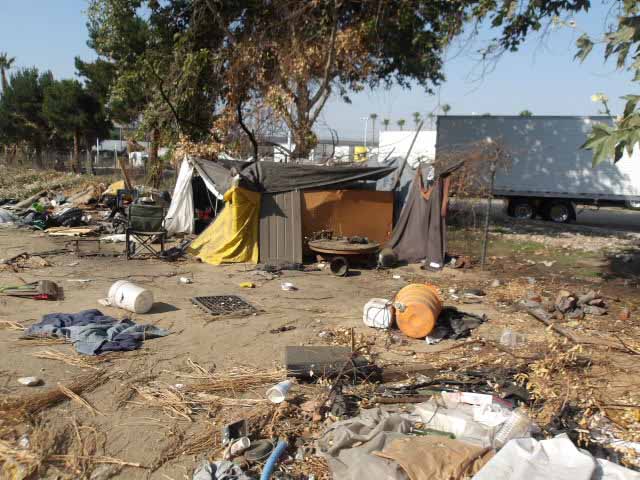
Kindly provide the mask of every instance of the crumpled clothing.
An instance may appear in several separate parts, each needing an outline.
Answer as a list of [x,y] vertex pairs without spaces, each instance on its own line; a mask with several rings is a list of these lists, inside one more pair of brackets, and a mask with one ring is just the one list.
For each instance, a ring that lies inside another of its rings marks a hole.
[[390,414],[377,408],[363,411],[360,415],[351,419],[335,423],[329,427],[318,441],[318,449],[320,454],[325,457],[334,478],[344,480],[374,479],[405,480],[409,477],[396,462],[376,456],[372,452],[383,450],[387,444],[397,439],[404,438],[406,433],[411,431],[412,423],[409,419],[397,414]]
[[120,320],[102,314],[99,310],[92,309],[73,314],[57,313],[44,315],[42,321],[29,327],[26,331],[27,336],[48,336],[68,339],[72,342],[79,353],[90,355],[97,355],[110,351],[128,351],[138,349],[145,340],[169,335],[170,331],[148,324],[140,325],[128,319]]
[[245,474],[239,466],[232,462],[228,461],[219,461],[211,463],[204,461],[200,467],[195,471],[192,480],[254,480],[254,478]]

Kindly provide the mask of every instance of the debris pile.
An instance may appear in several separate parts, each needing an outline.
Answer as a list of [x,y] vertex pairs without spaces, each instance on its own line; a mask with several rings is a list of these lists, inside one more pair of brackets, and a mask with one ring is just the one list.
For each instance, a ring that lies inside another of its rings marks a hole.
[[543,298],[535,294],[531,295],[526,299],[521,302],[521,305],[533,312],[538,316],[558,321],[583,319],[587,315],[594,315],[599,316],[606,315],[608,310],[606,302],[599,294],[592,290],[580,295],[575,294],[567,290],[560,290],[553,300]]

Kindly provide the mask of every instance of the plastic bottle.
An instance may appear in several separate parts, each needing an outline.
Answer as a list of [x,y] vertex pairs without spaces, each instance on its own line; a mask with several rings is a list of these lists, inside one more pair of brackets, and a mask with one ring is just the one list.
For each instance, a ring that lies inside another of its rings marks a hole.
[[524,411],[519,408],[514,410],[496,434],[494,438],[494,446],[498,448],[503,447],[510,439],[520,438],[529,436],[531,425],[531,421]]

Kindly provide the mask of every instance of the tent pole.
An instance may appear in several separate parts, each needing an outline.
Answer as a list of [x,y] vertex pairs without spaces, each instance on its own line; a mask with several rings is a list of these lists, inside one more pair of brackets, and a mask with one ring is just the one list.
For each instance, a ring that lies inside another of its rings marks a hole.
[[416,132],[414,136],[409,149],[402,163],[398,168],[398,173],[396,177],[395,181],[391,190],[395,191],[399,185],[402,173],[414,146],[415,143],[425,121],[421,121],[417,128]]

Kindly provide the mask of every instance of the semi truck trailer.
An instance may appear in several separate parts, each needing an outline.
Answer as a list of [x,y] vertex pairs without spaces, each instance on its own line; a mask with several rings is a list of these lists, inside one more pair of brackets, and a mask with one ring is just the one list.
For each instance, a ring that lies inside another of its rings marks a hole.
[[561,223],[575,221],[579,205],[610,206],[640,208],[640,154],[636,151],[630,156],[626,155],[615,164],[610,159],[594,167],[592,151],[581,148],[595,123],[600,122],[612,124],[612,118],[603,116],[578,117],[574,116],[440,116],[437,123],[436,156],[441,152],[469,151],[470,146],[483,142],[501,142],[508,152],[510,167],[497,169],[493,191],[494,197],[505,199],[509,216],[525,219],[537,217]]

